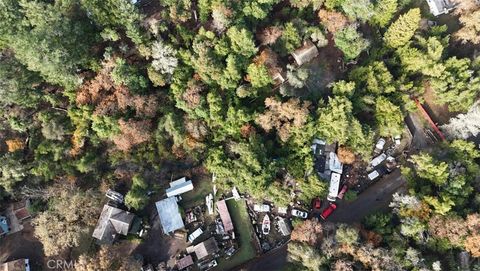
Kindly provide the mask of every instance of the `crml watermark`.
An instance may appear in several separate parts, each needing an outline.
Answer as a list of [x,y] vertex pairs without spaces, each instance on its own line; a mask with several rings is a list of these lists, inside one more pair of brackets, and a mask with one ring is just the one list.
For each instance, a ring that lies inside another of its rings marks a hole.
[[53,259],[51,259],[47,261],[47,266],[49,270],[73,270],[75,265],[75,262],[72,260],[67,261],[69,260]]

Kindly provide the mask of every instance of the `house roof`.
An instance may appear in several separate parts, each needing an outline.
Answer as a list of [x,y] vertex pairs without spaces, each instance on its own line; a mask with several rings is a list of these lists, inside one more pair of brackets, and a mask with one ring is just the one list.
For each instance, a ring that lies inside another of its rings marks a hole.
[[31,217],[30,213],[27,209],[26,207],[19,209],[15,211],[15,215],[17,218],[17,219],[21,221]]
[[189,266],[193,265],[193,259],[191,255],[188,255],[182,258],[177,261],[177,267],[180,271],[181,270]]
[[98,239],[100,243],[112,244],[116,238],[117,234],[127,235],[131,224],[135,216],[135,215],[131,213],[121,209],[107,205],[105,204],[101,214],[96,227],[92,235],[94,238]]
[[21,200],[21,201],[13,203],[12,205],[13,209],[13,211],[19,210],[19,209],[27,207],[27,200]]
[[170,183],[172,184],[170,185],[175,184],[166,190],[167,197],[170,197],[182,194],[189,191],[193,190],[194,188],[193,184],[191,180],[183,182],[179,183],[176,183],[177,181]]
[[202,259],[208,256],[209,255],[216,253],[219,249],[214,237],[211,237],[205,241],[196,245],[194,248],[194,251],[198,260]]
[[317,47],[309,40],[304,42],[303,46],[297,49],[291,54],[295,60],[296,64],[300,66],[316,57],[319,53]]
[[235,229],[234,228],[229,212],[228,208],[226,204],[225,200],[221,200],[216,203],[219,214],[225,230],[227,232],[232,231]]
[[1,264],[0,265],[0,271],[30,271],[29,259],[18,259],[13,261],[12,261]]
[[170,197],[163,200],[156,202],[156,206],[157,210],[164,233],[168,234],[184,227],[184,223],[180,214],[178,205],[176,200],[174,197]]
[[436,16],[447,13],[452,9],[454,8],[454,6],[451,2],[450,0],[427,0],[431,13],[435,16]]

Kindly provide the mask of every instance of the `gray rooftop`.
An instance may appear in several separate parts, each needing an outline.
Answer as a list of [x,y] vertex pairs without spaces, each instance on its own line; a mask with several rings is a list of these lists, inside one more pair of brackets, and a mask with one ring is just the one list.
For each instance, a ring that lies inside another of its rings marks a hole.
[[300,66],[305,63],[308,62],[318,56],[319,52],[316,46],[309,40],[308,40],[304,42],[303,46],[297,49],[293,52],[291,54],[298,66]]
[[171,187],[167,189],[166,190],[167,197],[170,197],[182,194],[186,192],[190,191],[194,189],[193,184],[191,180],[187,181],[179,182],[179,180],[176,181],[171,183],[170,184]]
[[455,7],[450,0],[427,0],[431,13],[435,16],[448,13],[451,10]]
[[104,244],[112,244],[115,240],[118,234],[127,235],[135,215],[129,212],[105,204],[101,214],[96,227],[92,235],[94,238],[98,239],[99,243]]
[[156,206],[159,217],[164,233],[168,234],[184,227],[184,223],[180,214],[178,205],[176,200],[173,196],[160,201],[156,202]]

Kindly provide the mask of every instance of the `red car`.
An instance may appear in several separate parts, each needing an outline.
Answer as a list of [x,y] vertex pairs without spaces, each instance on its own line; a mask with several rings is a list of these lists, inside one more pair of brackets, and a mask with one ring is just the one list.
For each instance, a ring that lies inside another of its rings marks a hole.
[[338,206],[334,203],[330,203],[330,205],[324,210],[320,216],[321,218],[325,220],[326,219],[330,216],[337,207]]
[[343,185],[343,186],[337,196],[338,199],[343,199],[343,198],[345,194],[348,190],[348,186],[347,185]]
[[321,200],[319,198],[315,198],[314,200],[313,198],[312,205],[312,209],[317,210],[319,210],[321,207]]

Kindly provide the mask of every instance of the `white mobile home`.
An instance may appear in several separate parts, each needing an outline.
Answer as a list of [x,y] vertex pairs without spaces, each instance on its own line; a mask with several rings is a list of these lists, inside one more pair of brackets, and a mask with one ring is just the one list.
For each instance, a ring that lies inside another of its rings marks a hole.
[[330,201],[335,201],[337,196],[338,196],[339,188],[340,184],[341,174],[340,174],[333,172],[332,172],[330,181],[329,192],[327,199]]

